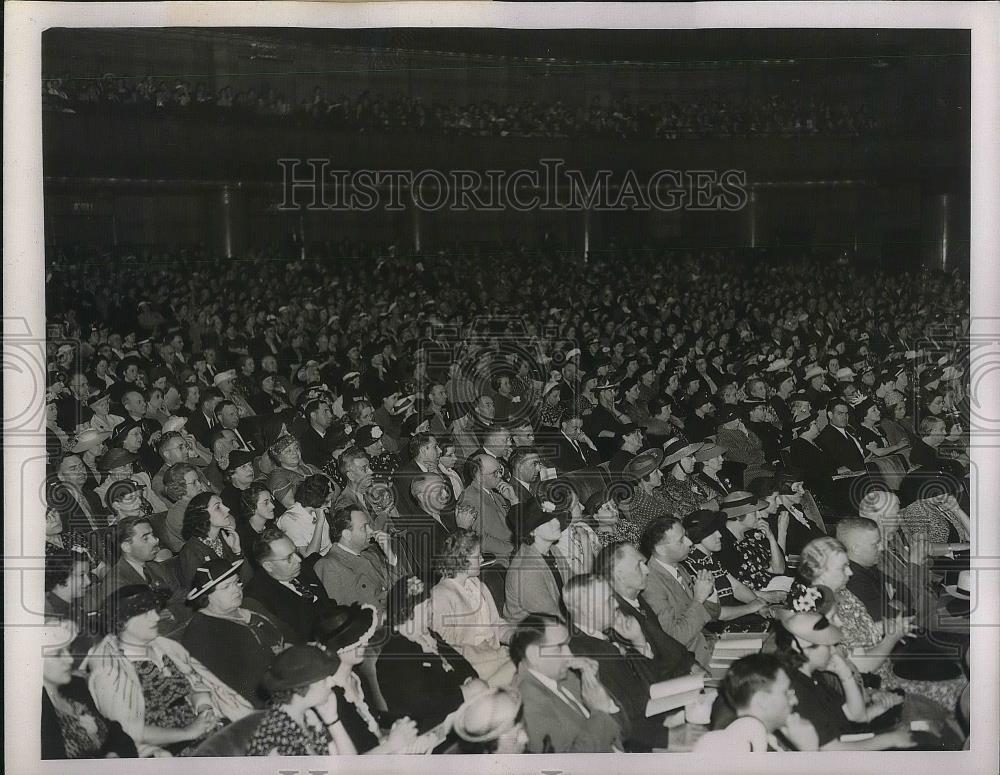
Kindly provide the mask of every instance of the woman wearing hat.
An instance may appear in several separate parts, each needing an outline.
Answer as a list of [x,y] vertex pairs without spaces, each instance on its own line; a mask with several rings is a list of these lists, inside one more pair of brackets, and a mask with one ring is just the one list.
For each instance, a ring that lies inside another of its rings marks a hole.
[[784,556],[773,532],[763,513],[767,504],[748,491],[735,491],[721,501],[721,510],[726,519],[726,525],[722,533],[722,545],[719,555],[720,562],[725,569],[752,590],[760,591],[769,585],[774,575],[783,575],[786,569]]
[[[236,528],[235,520],[219,496],[211,492],[205,492],[191,498],[185,510],[181,534],[185,542],[178,555],[177,575],[180,585],[190,587],[197,569],[214,558],[220,558],[230,563],[243,559],[243,551]],[[239,569],[240,579],[245,582],[251,578],[252,570],[249,564],[242,564]]]
[[794,437],[789,448],[789,460],[795,473],[803,476],[807,489],[814,494],[825,504],[837,513],[850,513],[851,508],[849,495],[852,479],[832,480],[837,470],[836,464],[818,444],[817,440],[820,433],[822,421],[818,412],[813,412],[798,420],[791,426]]
[[431,628],[468,661],[480,677],[491,686],[507,685],[514,677],[515,669],[504,643],[509,640],[512,629],[501,617],[491,591],[480,579],[480,567],[483,561],[479,533],[467,530],[458,530],[445,539],[441,555],[436,559],[441,580],[432,588],[430,602]]
[[396,720],[388,732],[384,731],[369,706],[358,672],[369,657],[368,643],[375,635],[379,626],[378,614],[372,605],[355,603],[347,606],[334,606],[322,615],[317,626],[317,636],[328,652],[337,656],[341,663],[332,677],[332,691],[335,696],[340,720],[358,753],[365,754],[425,752],[440,742],[440,737],[433,733],[418,741],[416,723],[407,717]]
[[[913,634],[914,618],[900,615],[891,620],[876,622],[859,599],[847,587],[847,581],[852,572],[846,549],[836,538],[826,537],[811,542],[803,550],[797,577],[790,590],[788,598],[790,607],[797,611],[818,610],[823,598],[816,588],[827,587],[833,592],[835,609],[827,612],[829,617],[843,632],[843,646],[852,662],[861,672],[874,674],[880,681],[883,689],[903,689],[908,695],[915,694],[932,701],[932,711],[938,718],[950,715],[966,682],[963,677],[940,680],[910,680],[898,677],[893,669],[892,654],[898,645]],[[942,676],[949,665],[939,664]]]
[[[725,529],[725,516],[717,511],[699,509],[687,515],[682,522],[686,535],[693,545],[686,559],[680,565],[694,577],[703,569],[712,575],[720,608],[719,621],[730,621],[759,613],[763,616],[769,616],[768,606],[773,602],[757,594],[725,569],[714,555],[722,549],[722,533]],[[761,624],[761,619],[754,617],[745,622]]]
[[397,455],[387,451],[383,443],[386,437],[381,427],[375,424],[365,425],[354,430],[354,443],[368,454],[370,467],[373,473],[391,476],[400,465],[400,461]]
[[549,501],[555,504],[557,510],[567,513],[570,521],[565,527],[556,547],[567,558],[571,576],[590,573],[595,559],[603,545],[594,530],[583,517],[583,507],[574,484],[566,479],[553,479],[538,483],[536,498],[540,501]]
[[144,489],[140,483],[132,479],[125,479],[112,482],[106,491],[106,497],[111,513],[109,521],[112,525],[127,517],[140,516],[149,516],[152,512],[152,507],[144,497]]
[[84,428],[79,431],[71,442],[70,451],[80,456],[89,471],[85,489],[94,490],[103,480],[103,474],[99,471],[98,459],[106,453],[108,448],[106,442],[110,435],[88,428]]
[[315,467],[303,461],[299,442],[290,434],[283,434],[269,447],[269,453],[276,466],[270,473],[268,477],[268,486],[276,499],[286,508],[290,507],[295,501],[295,492],[299,484],[307,477],[320,472]]
[[479,695],[464,703],[456,713],[453,723],[454,734],[459,738],[459,752],[465,754],[519,754],[526,750],[529,740],[524,724],[520,695],[515,689],[505,687],[492,689]]
[[628,540],[621,526],[621,517],[616,496],[611,489],[595,492],[588,498],[583,511],[583,522],[589,526],[595,533],[602,547]]
[[73,674],[74,657],[70,649],[77,639],[77,627],[72,621],[64,620],[46,620],[43,635],[47,647],[44,657],[41,726],[41,759],[115,758],[133,758],[138,755],[135,743],[123,730],[118,722],[109,720],[97,710],[84,679]]
[[858,725],[865,725],[901,702],[903,698],[886,693],[873,702],[867,702],[850,665],[837,648],[843,639],[842,630],[818,612],[798,612],[781,609],[776,627],[776,642],[778,654],[791,669],[788,674],[797,700],[796,709],[800,716],[812,723],[818,733],[820,750],[871,751],[912,748],[917,744],[907,727],[900,726],[888,732],[882,732],[862,741],[842,742],[839,737],[859,731]]
[[712,500],[712,496],[693,476],[696,461],[695,454],[703,445],[699,443],[689,444],[680,439],[673,439],[664,445],[663,460],[661,466],[665,471],[660,492],[670,505],[670,512],[680,517],[703,506]]
[[239,559],[231,562],[220,558],[214,558],[197,568],[187,600],[196,612],[188,622],[181,641],[191,654],[250,703],[259,707],[263,704],[259,691],[264,674],[274,657],[286,647],[282,624],[253,600],[244,600],[243,585],[237,573],[245,560]]
[[438,724],[464,701],[487,687],[472,666],[439,635],[431,629],[430,591],[418,577],[412,576],[399,579],[389,592],[385,622],[392,632],[379,655],[376,665],[379,685],[391,713],[408,716],[416,721],[420,732],[425,732]]
[[558,429],[566,408],[562,402],[561,382],[553,378],[543,388],[538,420],[539,427]]
[[827,534],[819,525],[807,516],[801,505],[805,492],[801,481],[796,481],[787,475],[775,477],[760,478],[751,483],[749,491],[763,502],[763,516],[768,522],[781,550],[784,555],[799,555],[806,544],[816,538],[822,537]]
[[694,452],[694,470],[690,477],[692,481],[698,485],[713,499],[725,497],[732,491],[732,482],[722,472],[725,460],[726,449],[712,441],[705,441]]
[[271,698],[271,705],[248,742],[246,756],[304,756],[353,755],[357,752],[338,715],[337,704],[332,692],[332,677],[340,666],[340,660],[319,646],[311,645],[291,646],[276,657],[266,674],[265,683]]
[[116,447],[112,446],[98,462],[99,468],[108,475],[101,485],[94,490],[107,504],[107,493],[112,483],[126,479],[130,479],[140,484],[143,489],[143,496],[150,506],[153,513],[166,513],[170,508],[153,490],[149,474],[140,467],[138,455],[122,447]]
[[103,433],[110,433],[116,426],[124,421],[124,417],[110,413],[111,401],[111,388],[106,388],[91,395],[87,400],[88,408],[94,413],[89,422],[89,427]]
[[250,703],[220,680],[180,644],[159,634],[160,602],[151,588],[142,584],[120,588],[105,610],[110,632],[88,655],[83,666],[89,673],[88,685],[99,712],[109,719],[117,721],[135,742],[141,756],[162,755],[164,750],[175,756],[189,753],[225,719],[238,720],[254,710]]
[[220,494],[221,499],[233,515],[239,513],[242,493],[248,490],[256,475],[254,465],[255,457],[253,453],[242,450],[233,450],[228,457],[228,465],[223,471],[223,477],[226,482]]

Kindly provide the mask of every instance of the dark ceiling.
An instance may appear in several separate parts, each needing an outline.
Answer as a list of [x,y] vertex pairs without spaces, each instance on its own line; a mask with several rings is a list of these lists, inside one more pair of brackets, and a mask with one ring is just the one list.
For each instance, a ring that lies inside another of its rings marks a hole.
[[85,45],[91,37],[95,46],[107,47],[115,37],[143,38],[184,37],[195,39],[236,39],[257,47],[272,45],[276,48],[309,46],[444,52],[526,58],[603,62],[622,61],[678,64],[685,67],[701,61],[711,66],[768,60],[787,60],[890,65],[929,59],[945,64],[968,67],[972,40],[968,30],[940,29],[697,29],[643,30],[577,29],[518,30],[487,28],[383,28],[372,29],[286,28],[107,28],[99,30],[58,28],[46,32],[47,52],[64,46]]
[[[968,58],[971,38],[967,30],[762,29],[613,30],[604,29],[514,30],[467,28],[434,29],[428,28],[396,28],[388,29],[257,29],[251,34],[273,40],[322,45],[421,50],[485,54],[516,57],[622,61],[676,62],[779,59],[905,59],[924,56]],[[245,36],[251,30],[231,30]]]

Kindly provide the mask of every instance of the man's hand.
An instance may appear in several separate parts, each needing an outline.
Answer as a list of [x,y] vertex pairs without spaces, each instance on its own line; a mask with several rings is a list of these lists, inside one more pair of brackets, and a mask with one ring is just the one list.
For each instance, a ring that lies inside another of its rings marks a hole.
[[706,570],[699,570],[696,575],[693,587],[693,597],[700,603],[704,603],[715,589],[714,579],[710,573]]
[[916,565],[926,565],[930,552],[930,547],[928,538],[926,534],[920,534],[911,542],[909,552],[909,562]]
[[387,555],[392,556],[391,537],[387,532],[381,531],[377,531],[372,536],[378,545]]
[[500,480],[496,488],[497,492],[505,498],[509,503],[514,504],[519,502],[516,492],[512,486],[508,483]]
[[781,729],[786,738],[795,746],[798,751],[815,751],[819,749],[819,738],[814,726],[807,720],[802,718],[796,713],[791,713],[788,717],[785,724]]
[[455,514],[457,526],[461,529],[468,530],[472,530],[479,517],[478,511],[472,506],[468,504],[457,505]]
[[640,624],[637,619],[622,612],[618,611],[615,616],[613,628],[619,635],[633,644],[636,648],[641,650],[646,643],[646,639]]
[[587,708],[592,711],[602,711],[612,716],[618,709],[597,677],[596,665],[592,670],[581,671],[582,679],[582,699]]

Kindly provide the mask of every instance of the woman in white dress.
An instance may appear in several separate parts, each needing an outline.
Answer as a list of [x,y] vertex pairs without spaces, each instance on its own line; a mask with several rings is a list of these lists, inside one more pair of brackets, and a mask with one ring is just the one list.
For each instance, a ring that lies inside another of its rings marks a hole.
[[481,552],[480,538],[477,533],[467,530],[457,530],[446,539],[442,553],[438,560],[438,570],[442,577],[431,591],[431,628],[468,661],[482,679],[492,687],[508,685],[514,677],[516,671],[506,645],[514,628],[501,617],[490,589],[480,581]]

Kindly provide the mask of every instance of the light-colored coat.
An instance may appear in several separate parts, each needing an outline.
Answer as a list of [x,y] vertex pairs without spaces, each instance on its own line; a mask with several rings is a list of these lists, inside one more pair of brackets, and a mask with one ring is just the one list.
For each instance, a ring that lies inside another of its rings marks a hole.
[[[555,580],[546,562],[534,545],[522,544],[512,559],[506,575],[504,617],[513,622],[518,622],[530,613],[540,613],[555,616],[561,616],[559,591]],[[564,583],[570,578],[569,561],[553,546],[552,552]]]
[[[648,565],[649,571],[642,597],[655,612],[662,629],[693,652],[698,662],[704,666],[709,665],[711,649],[701,628],[714,618],[708,607],[694,598],[668,571],[661,567],[658,561],[651,559]],[[677,572],[693,587],[691,576],[682,568],[678,567]]]

